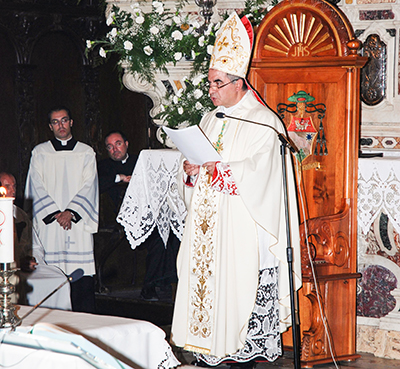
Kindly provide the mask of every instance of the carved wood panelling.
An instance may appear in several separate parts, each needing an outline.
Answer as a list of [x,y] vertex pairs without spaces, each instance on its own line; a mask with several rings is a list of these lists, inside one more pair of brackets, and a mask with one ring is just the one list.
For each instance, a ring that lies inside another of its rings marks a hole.
[[[307,367],[332,361],[329,346],[331,340],[337,360],[353,360],[357,358],[355,343],[356,305],[357,251],[356,223],[358,138],[359,134],[359,99],[360,69],[367,60],[356,52],[362,43],[355,39],[352,27],[340,10],[324,0],[312,0],[294,1],[285,0],[271,10],[260,25],[256,37],[254,57],[251,65],[250,82],[272,109],[278,111],[290,135],[303,149],[303,154],[295,158],[300,210],[303,288],[299,291],[301,350],[301,366]],[[291,332],[283,335],[284,346],[291,346]]]

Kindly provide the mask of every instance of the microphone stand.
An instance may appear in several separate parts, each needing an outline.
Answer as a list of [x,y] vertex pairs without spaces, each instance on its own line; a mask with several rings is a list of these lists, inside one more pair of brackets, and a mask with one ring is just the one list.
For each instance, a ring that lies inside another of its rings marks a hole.
[[286,155],[286,147],[289,147],[289,142],[285,143],[281,140],[280,152],[282,160],[283,182],[284,191],[285,211],[286,224],[287,242],[287,258],[289,278],[290,294],[291,315],[292,329],[293,351],[294,355],[294,365],[295,369],[301,369],[300,360],[300,355],[299,328],[296,317],[297,317],[296,307],[295,290],[293,275],[293,249],[291,246],[291,234],[290,230],[289,207],[288,199],[287,178]]
[[286,230],[287,236],[287,246],[286,250],[289,276],[290,300],[291,311],[292,333],[294,360],[294,369],[301,369],[300,358],[299,326],[297,323],[297,319],[295,289],[293,275],[293,249],[291,245],[291,239],[288,196],[287,181],[286,152],[286,146],[294,153],[298,152],[298,150],[288,137],[278,131],[275,127],[265,124],[237,117],[227,115],[221,112],[217,112],[216,117],[221,119],[225,117],[246,122],[263,126],[272,129],[277,135],[281,143],[280,150],[282,166],[285,209]]
[[[70,280],[68,277],[64,282],[63,282],[54,290],[33,307],[26,313],[20,318],[20,320],[21,322],[41,305],[48,299],[52,296],[58,291],[66,284],[71,281]],[[13,328],[15,328],[14,326]]]
[[80,267],[73,272],[69,275],[67,275],[60,269],[67,279],[64,281],[55,289],[38,303],[34,306],[20,318],[19,319],[17,323],[12,325],[12,330],[15,330],[16,326],[21,324],[23,320],[33,312],[47,300],[63,287],[63,286],[69,282],[75,282],[81,278],[83,276],[84,272]]

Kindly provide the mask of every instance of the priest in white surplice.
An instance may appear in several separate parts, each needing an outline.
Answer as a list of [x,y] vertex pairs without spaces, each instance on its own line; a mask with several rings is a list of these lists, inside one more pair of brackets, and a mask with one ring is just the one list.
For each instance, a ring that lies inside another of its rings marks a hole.
[[[234,12],[223,24],[217,36],[208,75],[210,97],[217,108],[203,117],[200,126],[222,157],[222,162],[209,162],[200,167],[184,160],[178,179],[182,196],[188,208],[185,230],[178,256],[178,284],[172,328],[171,340],[176,345],[196,353],[197,358],[211,365],[216,365],[227,359],[240,363],[247,363],[252,366],[255,358],[273,361],[282,353],[280,333],[288,328],[291,323],[290,312],[290,295],[286,254],[287,241],[280,147],[280,143],[273,129],[228,118],[219,119],[215,116],[217,112],[270,125],[279,131],[284,133],[284,126],[274,113],[260,102],[245,80],[251,52],[252,39],[245,28],[251,31],[251,26],[246,18],[241,20]],[[294,252],[295,285],[298,289],[301,285],[299,230],[295,186],[290,159],[288,162],[291,235]]]
[[98,223],[98,183],[95,153],[91,147],[74,139],[71,131],[73,123],[69,110],[65,107],[57,107],[49,113],[49,126],[54,135],[53,139],[38,145],[33,150],[26,185],[25,198],[32,200],[33,214],[33,225],[40,239],[42,248],[34,247],[33,252],[39,264],[42,262],[59,267],[67,276],[80,267],[84,272],[84,277],[75,282],[71,283],[71,302],[73,311],[95,312],[94,277],[95,271],[93,244],[93,233],[97,233]]

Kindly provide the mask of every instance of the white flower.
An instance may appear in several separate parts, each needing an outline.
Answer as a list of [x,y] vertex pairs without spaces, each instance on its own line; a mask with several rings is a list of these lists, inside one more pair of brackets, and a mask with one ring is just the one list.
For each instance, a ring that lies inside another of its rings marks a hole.
[[103,47],[101,47],[99,51],[99,55],[104,58],[106,58],[106,53]]
[[172,25],[172,19],[171,18],[167,18],[164,22],[165,25],[170,26]]
[[177,97],[181,97],[183,92],[183,88],[182,88],[178,90],[176,94]]
[[130,30],[125,28],[124,28],[120,30],[120,35],[122,36],[126,36],[130,34],[132,36],[136,35],[136,33],[134,32],[130,32]]
[[163,14],[164,10],[163,6],[159,6],[161,7],[157,7],[155,10],[159,15]]
[[86,40],[86,46],[89,50],[90,48],[91,50],[92,44],[90,40]]
[[136,23],[139,24],[143,24],[145,20],[143,16],[141,15],[139,15],[135,20]]
[[203,47],[204,45],[204,40],[205,42],[204,37],[205,36],[201,36],[198,40],[198,43],[200,47]]
[[192,83],[195,87],[196,86],[202,81],[205,76],[203,74],[199,74],[201,75],[197,75],[194,79],[193,77]]
[[185,128],[189,127],[189,122],[187,121],[183,121],[185,122],[180,123],[177,128],[182,129],[180,128]]
[[188,29],[183,32],[183,35],[188,35],[192,33],[193,33],[193,27],[190,26]]
[[177,104],[179,100],[178,96],[175,95],[173,98],[173,103],[176,104]]
[[207,36],[210,35],[212,30],[212,23],[210,23],[207,28],[207,30],[203,33]]
[[212,55],[214,47],[213,45],[208,45],[207,48],[207,53],[210,55]]
[[197,21],[193,21],[192,25],[194,29],[195,28],[196,29],[200,28],[200,23]]
[[176,30],[171,34],[172,38],[176,41],[177,40],[182,40],[183,36],[181,32],[177,30]]
[[115,14],[114,12],[111,12],[107,18],[106,22],[107,26],[110,26],[113,22]]
[[180,107],[178,108],[178,112],[181,116],[182,115],[184,110],[182,109],[184,108]]
[[127,50],[131,50],[133,49],[133,45],[132,42],[131,42],[127,40],[127,41],[124,42],[124,49]]
[[117,28],[114,27],[109,33],[110,38],[114,38],[116,37],[118,32],[117,33]]
[[197,110],[201,110],[203,107],[203,106],[200,102],[196,102],[195,107]]
[[149,31],[154,35],[157,35],[159,32],[160,31],[158,27],[154,26],[152,26]]
[[193,94],[195,95],[193,96],[197,99],[201,98],[203,96],[203,92],[199,89],[196,89]]
[[219,21],[215,26],[214,29],[217,30],[220,28],[221,24]]
[[174,15],[173,20],[177,25],[180,25],[182,23],[180,17],[176,16],[175,17]]
[[191,58],[194,60],[196,58],[196,54],[193,49],[191,52]]
[[153,1],[152,5],[153,5],[155,12],[159,14],[160,16],[164,11],[163,4],[162,2],[154,1]]
[[153,53],[153,49],[149,46],[145,46],[143,50],[144,50],[145,54],[149,56]]
[[181,60],[183,55],[182,54],[181,52],[176,52],[174,55],[174,59],[177,61]]

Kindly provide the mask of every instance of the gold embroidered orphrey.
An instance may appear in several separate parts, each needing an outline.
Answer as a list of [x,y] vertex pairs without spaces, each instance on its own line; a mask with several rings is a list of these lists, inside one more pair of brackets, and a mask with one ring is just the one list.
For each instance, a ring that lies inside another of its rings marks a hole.
[[[193,205],[196,210],[194,222],[195,226],[194,230],[192,246],[191,272],[195,285],[191,284],[194,293],[191,299],[189,309],[189,331],[193,336],[203,338],[209,338],[213,331],[212,320],[214,304],[214,294],[215,288],[212,279],[215,273],[215,234],[217,206],[217,199],[208,182],[208,176],[205,168],[201,168],[202,172],[199,178],[199,183],[198,187],[199,195],[196,201]],[[188,344],[184,347],[196,352],[208,354],[210,349],[201,348]]]

